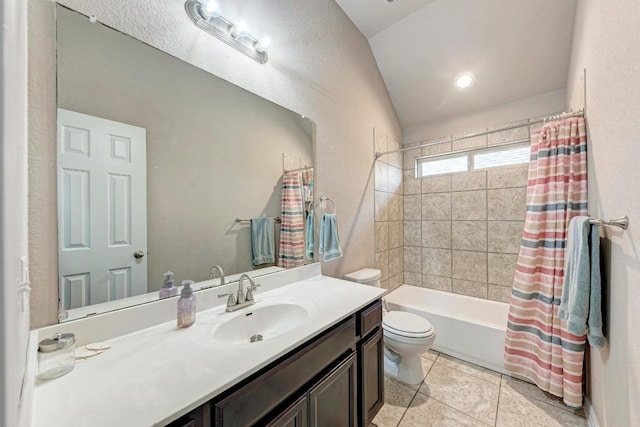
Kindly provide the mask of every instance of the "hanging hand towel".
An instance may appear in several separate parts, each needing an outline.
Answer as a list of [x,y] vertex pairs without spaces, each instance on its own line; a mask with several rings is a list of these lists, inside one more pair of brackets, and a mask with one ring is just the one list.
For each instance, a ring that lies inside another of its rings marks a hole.
[[300,174],[295,172],[290,172],[283,175],[282,182],[281,207],[281,226],[280,241],[278,259],[278,266],[285,268],[289,268],[304,265],[305,242],[304,239],[304,217],[302,189]]
[[320,229],[320,240],[319,253],[323,256],[323,260],[328,261],[342,257],[343,254],[340,246],[337,223],[337,219],[335,214],[331,214],[325,213],[322,218]]
[[274,232],[274,218],[268,217],[252,218],[251,221],[252,260],[253,267],[263,264],[275,263]]
[[314,216],[313,211],[309,211],[307,216],[306,223],[306,246],[305,244],[306,252],[306,259],[313,261],[314,257]]
[[599,252],[599,241],[598,226],[589,224],[589,217],[583,216],[577,216],[572,219],[569,225],[568,236],[568,243],[562,297],[558,315],[567,322],[567,330],[571,333],[579,336],[587,332],[587,339],[592,346],[600,348],[604,347],[604,338],[602,330],[601,297],[601,284]]

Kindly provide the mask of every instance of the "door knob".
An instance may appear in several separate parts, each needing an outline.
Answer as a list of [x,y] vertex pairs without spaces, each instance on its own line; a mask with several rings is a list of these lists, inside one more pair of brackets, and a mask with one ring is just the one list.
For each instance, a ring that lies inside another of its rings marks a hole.
[[139,250],[135,252],[134,252],[133,256],[137,259],[143,258],[145,255],[145,253],[143,251]]

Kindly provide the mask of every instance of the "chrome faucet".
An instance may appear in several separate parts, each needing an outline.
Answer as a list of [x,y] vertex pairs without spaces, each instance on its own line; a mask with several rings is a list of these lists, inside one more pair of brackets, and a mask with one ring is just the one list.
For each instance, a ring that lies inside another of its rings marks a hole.
[[215,274],[214,274],[216,270],[218,271],[221,279],[220,286],[221,286],[226,284],[225,279],[224,273],[222,269],[219,265],[214,265],[211,269],[209,279],[214,279],[215,278]]
[[[245,273],[240,276],[238,284],[238,288],[236,292],[231,291],[226,293],[218,294],[218,297],[228,297],[227,301],[226,312],[233,312],[249,306],[255,304],[254,295],[255,289],[261,285],[255,283],[253,279],[247,274]],[[246,278],[250,283],[247,289],[246,297],[243,288],[243,282]]]

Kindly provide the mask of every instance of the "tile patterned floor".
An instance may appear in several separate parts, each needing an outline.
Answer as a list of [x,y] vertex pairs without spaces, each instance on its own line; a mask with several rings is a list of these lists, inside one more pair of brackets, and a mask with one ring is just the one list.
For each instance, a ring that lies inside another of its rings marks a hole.
[[423,354],[422,361],[423,369],[426,375],[421,385],[411,387],[385,377],[385,404],[373,421],[372,426],[381,427],[448,427],[471,426],[485,427],[489,426],[502,427],[588,427],[583,411],[573,411],[562,404],[561,400],[543,392],[533,385],[434,351]]

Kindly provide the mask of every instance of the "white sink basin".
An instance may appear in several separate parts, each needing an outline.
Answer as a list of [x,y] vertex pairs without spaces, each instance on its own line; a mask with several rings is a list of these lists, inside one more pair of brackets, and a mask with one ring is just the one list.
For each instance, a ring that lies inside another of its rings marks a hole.
[[222,321],[215,326],[213,332],[213,340],[221,344],[230,345],[252,343],[267,340],[281,335],[302,325],[318,310],[312,301],[300,298],[283,297],[270,299],[266,301],[259,301],[253,305],[237,312],[225,314]]

